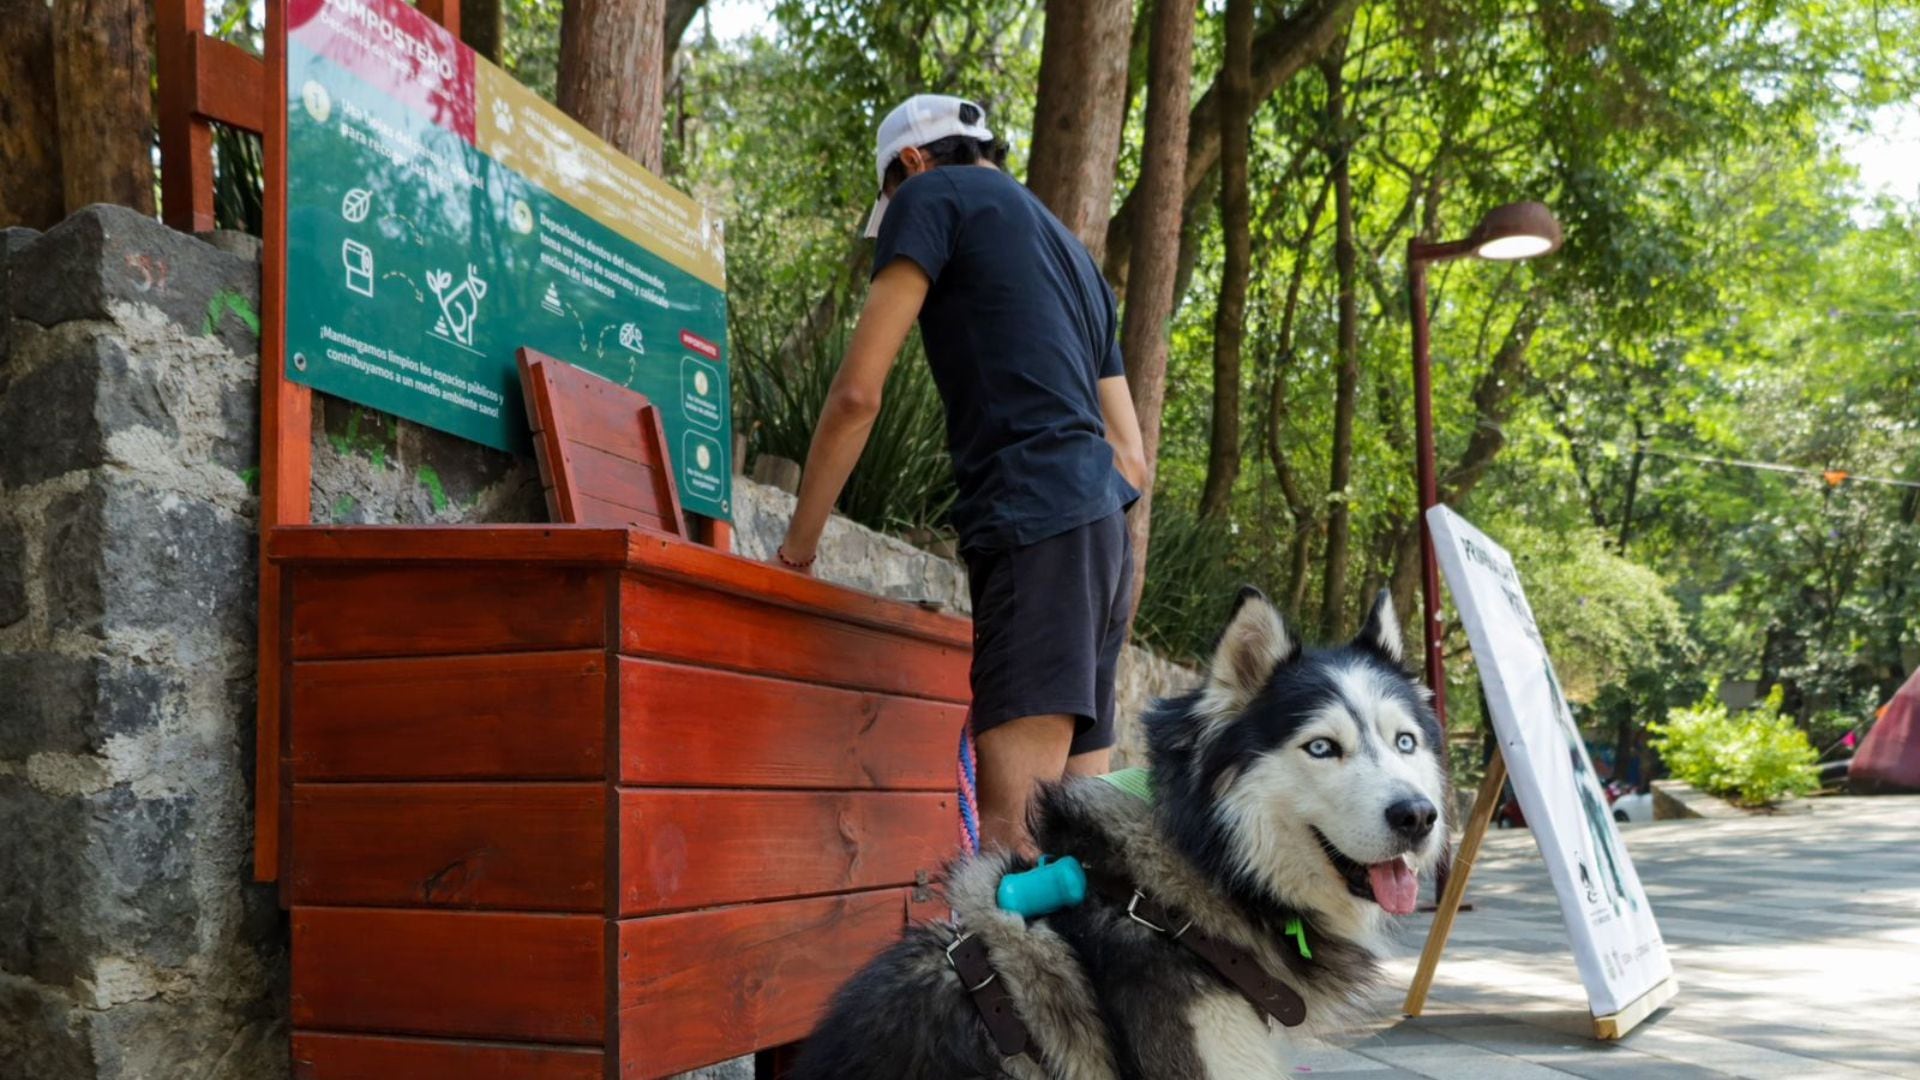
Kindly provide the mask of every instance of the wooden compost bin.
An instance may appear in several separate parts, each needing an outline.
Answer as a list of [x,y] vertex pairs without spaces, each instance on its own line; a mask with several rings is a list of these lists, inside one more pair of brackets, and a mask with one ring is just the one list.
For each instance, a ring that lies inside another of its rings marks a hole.
[[653,1078],[803,1037],[835,987],[913,919],[939,915],[926,884],[955,844],[954,747],[968,700],[969,623],[652,533],[584,526],[281,528],[271,531],[267,554],[281,569],[283,890],[291,910],[294,1073],[299,1080]]

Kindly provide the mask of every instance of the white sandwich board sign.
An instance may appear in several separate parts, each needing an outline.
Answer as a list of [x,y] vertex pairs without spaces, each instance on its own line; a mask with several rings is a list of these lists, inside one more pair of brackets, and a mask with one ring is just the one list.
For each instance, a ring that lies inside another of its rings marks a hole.
[[1581,737],[1562,692],[1509,553],[1444,505],[1427,512],[1438,560],[1465,625],[1490,709],[1493,727],[1523,814],[1551,875],[1580,973],[1595,1017],[1622,1014],[1660,989],[1670,997],[1672,968],[1647,897],[1617,829]]

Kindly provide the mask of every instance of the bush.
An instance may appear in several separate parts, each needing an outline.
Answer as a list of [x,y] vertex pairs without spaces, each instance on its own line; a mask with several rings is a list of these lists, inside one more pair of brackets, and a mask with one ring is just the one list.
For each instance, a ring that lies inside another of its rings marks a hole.
[[[850,519],[876,530],[899,533],[919,528],[943,528],[957,492],[946,442],[944,407],[916,336],[897,360],[883,388],[882,405],[864,451],[835,508]],[[844,352],[847,333],[831,336],[805,356],[783,362],[776,347],[755,347],[753,334],[738,333],[734,336],[738,398],[751,425],[750,454],[769,453],[804,463],[817,422]]]
[[1164,656],[1194,663],[1208,657],[1242,585],[1249,583],[1236,558],[1234,535],[1225,523],[1199,517],[1171,498],[1153,506],[1146,579],[1134,626],[1135,638]]
[[1750,807],[1767,805],[1791,795],[1808,793],[1818,788],[1817,754],[1805,734],[1780,712],[1784,695],[1781,687],[1775,686],[1764,703],[1732,715],[1713,692],[1694,706],[1670,710],[1667,723],[1648,725],[1655,736],[1651,743],[1675,777],[1700,789]]

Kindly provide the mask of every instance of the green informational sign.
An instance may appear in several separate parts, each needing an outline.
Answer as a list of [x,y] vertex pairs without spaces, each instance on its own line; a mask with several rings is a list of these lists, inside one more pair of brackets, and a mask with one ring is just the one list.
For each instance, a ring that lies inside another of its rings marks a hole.
[[439,26],[398,0],[290,0],[288,25],[287,374],[295,382],[501,449],[532,453],[515,354],[524,345],[644,393],[661,412],[686,509],[730,521],[731,434],[724,278],[719,226],[696,204],[621,156],[467,49]]

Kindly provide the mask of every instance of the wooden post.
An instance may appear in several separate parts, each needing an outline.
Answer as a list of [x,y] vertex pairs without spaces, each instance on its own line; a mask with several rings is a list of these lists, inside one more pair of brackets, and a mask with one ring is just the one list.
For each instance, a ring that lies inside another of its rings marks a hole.
[[1420,1016],[1434,977],[1438,961],[1447,941],[1454,918],[1461,906],[1472,868],[1498,802],[1507,774],[1504,758],[1496,747],[1478,792],[1441,898],[1403,1010],[1407,1016]]
[[211,127],[195,110],[198,87],[194,45],[205,23],[204,0],[160,0],[154,8],[158,101],[158,121],[161,156],[161,207],[163,222],[179,231],[200,232],[215,228],[213,196],[213,137]]

